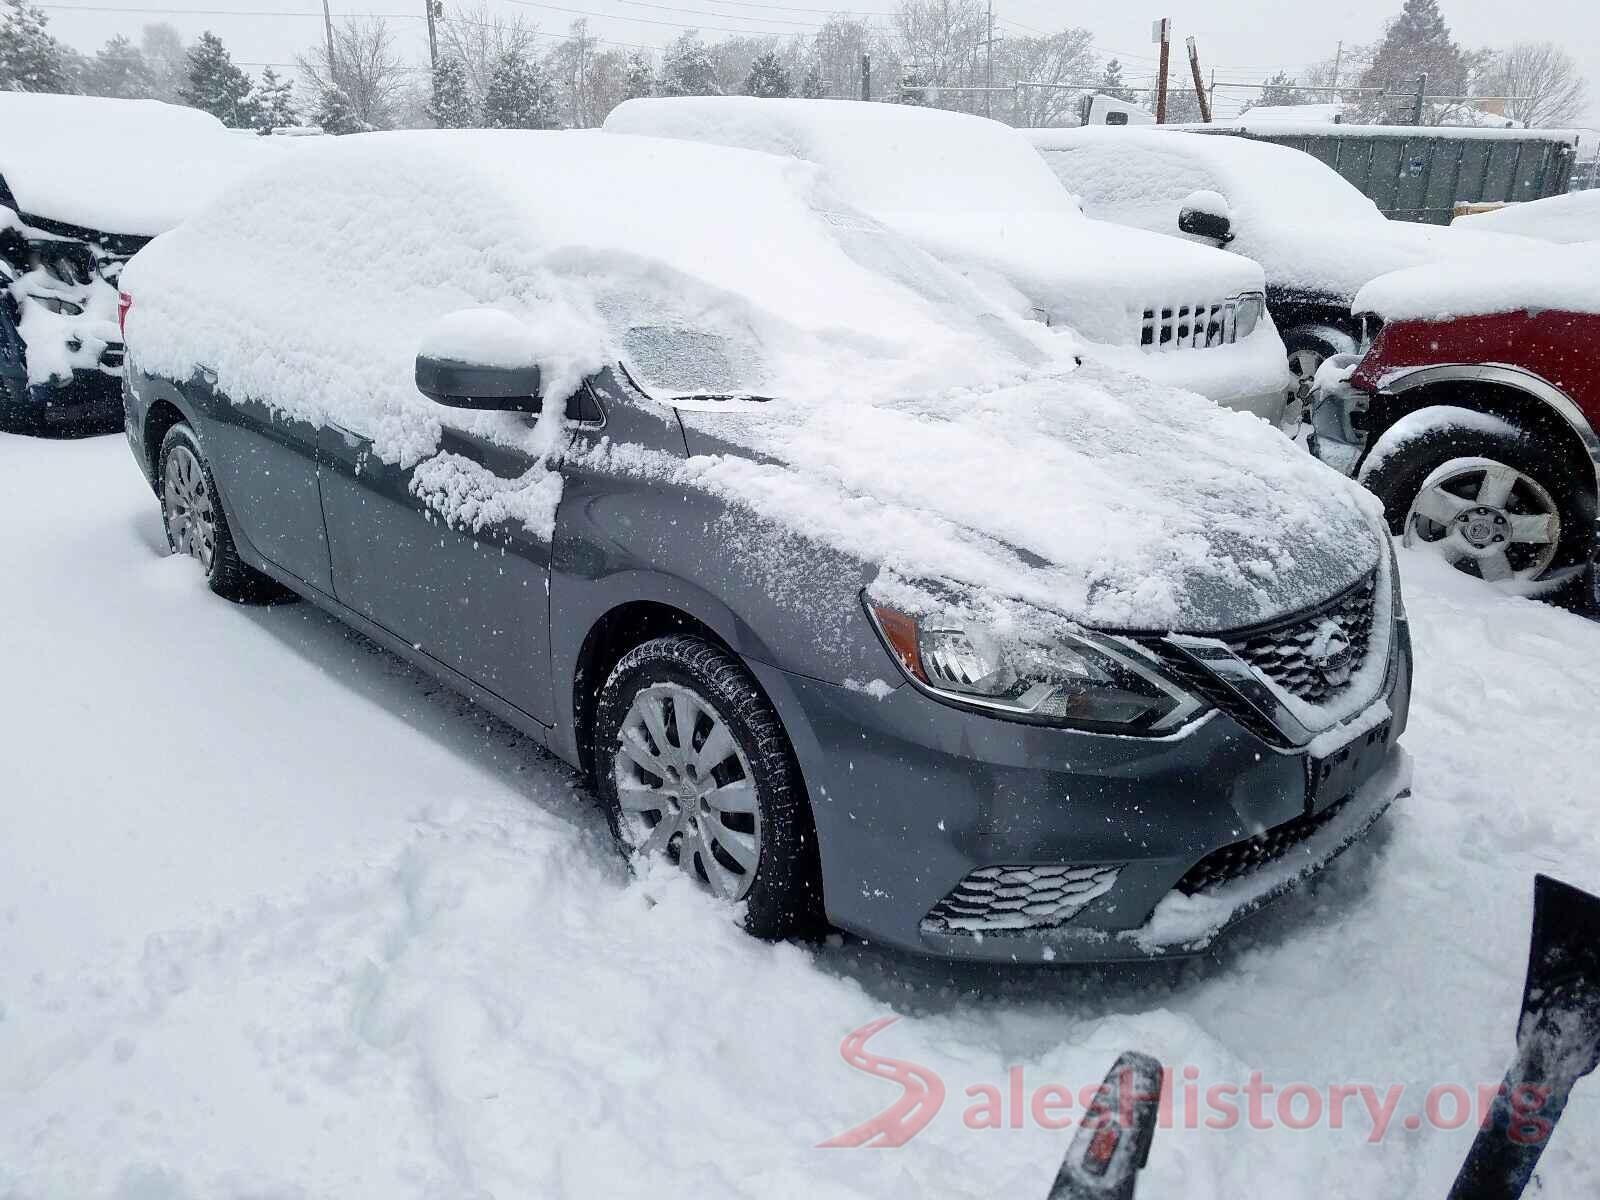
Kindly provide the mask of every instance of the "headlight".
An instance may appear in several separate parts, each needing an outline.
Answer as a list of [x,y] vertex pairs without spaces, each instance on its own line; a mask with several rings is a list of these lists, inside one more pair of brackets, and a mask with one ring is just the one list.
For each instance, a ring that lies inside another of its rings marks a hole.
[[1265,312],[1265,299],[1261,293],[1245,293],[1235,299],[1235,326],[1237,339],[1244,339],[1251,335]]
[[914,617],[869,599],[866,606],[884,643],[910,680],[923,691],[945,702],[1028,722],[1136,734],[1163,734],[1178,728],[1205,706],[1164,677],[1131,648],[1104,637],[1059,632],[1046,644],[1000,633],[965,619]]
[[51,312],[61,315],[78,316],[82,314],[84,310],[80,305],[53,295],[41,295],[29,293],[27,298],[39,304]]

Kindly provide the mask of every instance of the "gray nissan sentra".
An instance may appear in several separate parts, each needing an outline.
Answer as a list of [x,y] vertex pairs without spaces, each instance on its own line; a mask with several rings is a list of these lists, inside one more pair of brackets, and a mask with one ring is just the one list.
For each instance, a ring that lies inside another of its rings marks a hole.
[[1408,786],[1409,638],[1390,543],[1372,500],[1255,418],[1074,357],[1069,339],[1043,329],[838,200],[818,167],[741,150],[587,133],[446,132],[327,138],[241,185],[140,253],[123,274],[127,438],[160,503],[172,550],[195,558],[215,593],[242,602],[298,594],[461,691],[588,775],[626,854],[666,856],[741,910],[748,930],[771,938],[831,925],[909,951],[1003,962],[1126,959],[1192,952],[1355,842]]

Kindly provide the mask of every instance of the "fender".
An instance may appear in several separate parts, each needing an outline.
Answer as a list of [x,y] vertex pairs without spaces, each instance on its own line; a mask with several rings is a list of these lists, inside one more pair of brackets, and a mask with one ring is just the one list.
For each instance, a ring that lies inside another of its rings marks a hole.
[[1484,364],[1456,363],[1403,369],[1384,375],[1379,381],[1379,394],[1391,397],[1399,397],[1418,388],[1446,382],[1486,383],[1507,387],[1529,397],[1560,417],[1578,437],[1588,453],[1594,473],[1596,489],[1600,493],[1600,437],[1573,400],[1557,386],[1537,374],[1509,364],[1488,363]]

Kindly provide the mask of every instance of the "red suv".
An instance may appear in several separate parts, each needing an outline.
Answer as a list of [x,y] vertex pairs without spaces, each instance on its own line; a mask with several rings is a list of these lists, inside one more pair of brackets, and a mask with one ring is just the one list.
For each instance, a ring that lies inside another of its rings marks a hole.
[[1384,501],[1392,528],[1412,543],[1430,544],[1462,571],[1517,590],[1546,594],[1577,582],[1595,556],[1597,495],[1600,487],[1600,241],[1479,262],[1418,267],[1384,276],[1363,287],[1352,308],[1365,321],[1365,354],[1335,359],[1319,373],[1314,413],[1319,454],[1350,472]]

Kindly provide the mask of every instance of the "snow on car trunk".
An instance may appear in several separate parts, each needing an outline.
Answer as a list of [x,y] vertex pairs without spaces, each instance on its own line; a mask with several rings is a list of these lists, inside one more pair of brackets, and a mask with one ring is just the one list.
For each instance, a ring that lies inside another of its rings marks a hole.
[[1452,228],[1473,232],[1513,234],[1561,244],[1600,241],[1600,190],[1589,189],[1525,202],[1508,204],[1495,210],[1458,217],[1452,222]]
[[[1513,1046],[1535,870],[1600,887],[1592,776],[1600,735],[1590,716],[1600,661],[1600,627],[1538,604],[1496,597],[1421,554],[1402,554],[1419,663],[1408,745],[1416,761],[1415,794],[1316,883],[1267,910],[1208,961],[1015,972],[915,962],[862,945],[774,946],[752,941],[675,870],[629,879],[590,797],[515,734],[306,604],[254,610],[217,602],[185,560],[167,558],[157,507],[118,439],[53,444],[0,436],[0,559],[20,566],[0,593],[0,640],[12,685],[0,699],[7,753],[0,859],[0,1193],[29,1197],[383,1196],[868,1198],[1044,1196],[1073,1131],[1041,1124],[1082,1115],[1076,1099],[1129,1046],[1157,1054],[1174,1073],[1170,1119],[1158,1133],[1140,1193],[1202,1200],[1442,1197],[1473,1137],[1476,1086],[1497,1084]],[[891,1016],[866,1050],[919,1066],[944,1089],[926,1127],[895,1150],[817,1149],[900,1098],[903,1089],[840,1058],[847,1034]],[[1600,1089],[1580,1084],[1539,1168],[1550,1196],[1600,1192]]]
[[[1032,323],[988,312],[985,298],[953,273],[836,197],[815,165],[720,147],[598,133],[480,133],[371,134],[304,149],[143,251],[127,268],[129,349],[143,369],[180,379],[204,365],[225,394],[370,437],[380,458],[410,466],[435,457],[444,421],[540,454],[546,447],[512,414],[450,411],[421,397],[413,380],[414,356],[435,322],[457,308],[495,306],[534,329],[554,322],[606,338],[618,358],[662,348],[689,375],[675,389],[771,395],[753,419],[727,419],[725,436],[775,461],[759,466],[740,458],[690,464],[680,474],[794,530],[885,566],[904,583],[945,579],[1093,624],[1202,631],[1248,624],[1316,604],[1376,564],[1375,501],[1253,418],[1103,367],[1076,374],[1071,343]],[[483,480],[440,481],[428,466],[430,496],[481,498]],[[548,481],[538,478],[530,511],[551,515]],[[549,185],[552,179],[583,178],[582,194]]]

